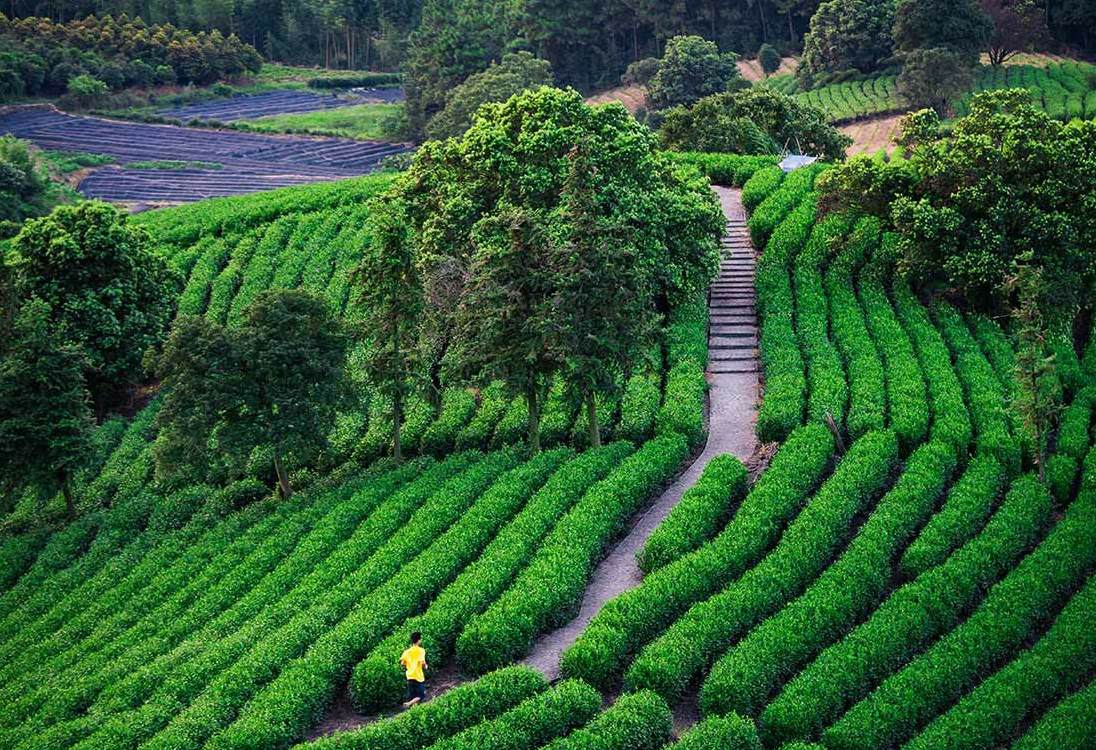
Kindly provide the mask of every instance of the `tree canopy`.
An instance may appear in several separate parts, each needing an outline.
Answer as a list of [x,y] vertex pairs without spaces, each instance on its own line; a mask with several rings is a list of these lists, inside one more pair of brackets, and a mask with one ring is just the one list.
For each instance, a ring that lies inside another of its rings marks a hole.
[[804,38],[803,54],[796,72],[801,83],[807,88],[826,83],[830,79],[851,71],[859,73],[872,73],[886,66],[894,54],[894,41],[892,37],[896,0],[825,0],[811,19],[809,30]]
[[666,110],[676,106],[689,106],[705,96],[746,87],[748,83],[742,78],[735,63],[738,56],[731,53],[722,53],[716,44],[697,36],[678,36],[668,42],[657,71],[647,84],[649,104],[653,110]]
[[821,112],[788,96],[767,88],[754,88],[705,97],[690,108],[678,107],[667,112],[661,127],[662,142],[669,149],[753,154],[779,153],[787,148],[833,160],[841,160],[851,140],[826,122]]

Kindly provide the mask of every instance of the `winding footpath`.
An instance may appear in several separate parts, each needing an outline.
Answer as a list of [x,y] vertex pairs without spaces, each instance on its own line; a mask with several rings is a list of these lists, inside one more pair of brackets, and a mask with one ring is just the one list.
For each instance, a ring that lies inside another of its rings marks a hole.
[[711,288],[709,298],[709,358],[707,378],[710,385],[708,439],[702,453],[653,503],[595,569],[585,593],[578,615],[566,625],[540,638],[532,651],[522,663],[539,670],[550,679],[559,678],[559,657],[580,635],[593,617],[607,601],[640,583],[643,577],[635,558],[649,536],[677,503],[685,491],[695,483],[710,460],[719,455],[730,453],[745,461],[756,449],[755,425],[760,394],[757,328],[754,281],[756,255],[750,240],[739,189],[716,188],[728,224],[722,243],[721,271]]

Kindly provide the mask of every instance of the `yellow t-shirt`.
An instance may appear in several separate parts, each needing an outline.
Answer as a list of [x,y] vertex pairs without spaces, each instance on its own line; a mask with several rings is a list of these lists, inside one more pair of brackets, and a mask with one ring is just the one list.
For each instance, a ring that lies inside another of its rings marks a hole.
[[412,645],[404,651],[400,658],[400,663],[406,668],[406,679],[424,683],[425,650],[420,646],[416,645]]

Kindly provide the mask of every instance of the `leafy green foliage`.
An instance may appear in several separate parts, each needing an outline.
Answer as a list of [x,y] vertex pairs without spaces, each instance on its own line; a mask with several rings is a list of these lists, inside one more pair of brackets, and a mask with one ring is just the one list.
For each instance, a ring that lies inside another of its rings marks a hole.
[[668,110],[677,106],[690,106],[704,97],[747,87],[747,83],[741,76],[735,63],[737,58],[734,54],[720,52],[716,44],[697,36],[677,36],[668,41],[656,72],[647,84],[647,100],[654,111]]
[[[0,136],[0,222],[20,222],[27,217],[40,215],[47,210],[48,198],[47,194],[48,182],[37,160],[30,151],[27,143],[8,135]],[[4,231],[3,236],[14,232]]]
[[663,144],[669,149],[756,154],[779,153],[786,149],[814,155],[830,160],[843,160],[845,149],[852,141],[827,123],[822,112],[791,97],[767,87],[755,87],[749,89],[716,94],[701,99],[691,106],[674,108],[667,112],[660,131]]
[[974,79],[972,68],[957,51],[941,47],[927,49],[915,49],[903,55],[903,68],[896,80],[896,91],[901,101],[910,108],[929,107],[942,114],[950,114],[950,103],[958,98],[960,94],[970,89]]
[[892,28],[896,3],[892,0],[853,0],[847,3],[836,0],[824,0],[811,18],[809,31],[804,38],[803,56],[795,74],[806,90],[825,83],[828,79],[849,71],[864,73],[874,72],[885,66],[893,54]]
[[756,726],[751,720],[733,713],[726,716],[718,716],[708,717],[686,730],[672,747],[676,750],[707,750],[716,746],[727,750],[761,750],[761,745]]
[[663,700],[648,690],[621,696],[612,706],[596,716],[585,726],[558,740],[547,745],[545,750],[658,750],[670,739],[673,724],[670,710]]
[[782,59],[779,52],[770,44],[765,43],[759,48],[758,55],[758,60],[766,77],[770,76],[777,71],[782,63]]

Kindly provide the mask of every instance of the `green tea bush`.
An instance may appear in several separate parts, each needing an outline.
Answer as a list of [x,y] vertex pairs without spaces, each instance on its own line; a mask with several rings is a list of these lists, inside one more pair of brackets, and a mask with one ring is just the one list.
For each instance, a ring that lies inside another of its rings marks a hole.
[[660,436],[676,434],[684,436],[690,449],[694,449],[704,444],[706,437],[704,418],[707,383],[703,369],[690,360],[685,360],[672,368],[666,378],[665,398],[656,420],[655,433]]
[[947,445],[928,443],[913,451],[894,487],[884,495],[840,557],[815,580],[803,594],[749,633],[715,663],[701,690],[700,705],[705,715],[735,712],[758,714],[771,693],[821,650],[841,637],[876,605],[889,585],[892,563],[908,540],[932,513],[937,501],[946,489],[956,464],[955,452]]
[[665,332],[666,350],[666,360],[670,369],[686,360],[691,361],[703,370],[708,364],[708,335],[709,313],[706,294],[676,306],[671,312]]
[[806,246],[793,263],[795,298],[795,329],[800,348],[806,359],[808,393],[807,420],[824,425],[828,414],[839,425],[844,423],[845,408],[848,396],[847,380],[841,355],[829,336],[829,308],[820,268],[827,260],[834,242],[840,240],[848,230],[848,223],[843,217],[832,216],[815,225]]
[[653,439],[626,459],[609,475],[591,488],[581,500],[564,516],[545,540],[528,566],[506,592],[483,613],[472,620],[458,638],[456,652],[462,667],[474,673],[484,672],[499,664],[504,664],[527,652],[536,636],[548,629],[566,621],[578,606],[590,574],[609,541],[621,531],[628,518],[645,503],[652,494],[675,474],[687,452],[685,440],[676,434]]
[[868,509],[887,483],[898,459],[897,440],[892,432],[869,433],[854,444],[828,480],[785,531],[779,544],[759,563],[723,591],[693,607],[658,638],[642,650],[624,676],[626,689],[652,689],[670,700],[678,698],[687,684],[714,658],[757,623],[807,587],[829,563],[845,539],[852,533],[852,523],[858,514]]
[[784,173],[782,169],[774,164],[774,165],[756,170],[743,185],[742,202],[747,211],[753,211],[772,193],[778,188],[784,179]]
[[990,591],[978,608],[962,623],[884,682],[822,734],[825,744],[834,749],[884,747],[902,742],[1010,658],[1085,578],[1096,561],[1096,450],[1086,458],[1081,493],[1045,540]]
[[1033,646],[979,685],[950,709],[932,722],[906,745],[911,750],[926,750],[939,747],[945,742],[962,750],[996,746],[1008,741],[1027,719],[1054,700],[1084,685],[1096,661],[1096,578],[1090,578],[1084,586],[1066,605],[1049,629]]
[[694,166],[707,176],[713,184],[730,187],[741,187],[760,169],[775,165],[780,161],[778,156],[696,152],[680,152],[670,151],[666,152],[673,161]]
[[676,743],[668,746],[674,750],[709,750],[716,748],[723,750],[761,750],[761,745],[756,726],[752,720],[733,713],[726,716],[715,716],[706,718],[691,727],[682,734]]
[[1091,727],[1096,725],[1096,681],[1061,701],[1047,712],[1021,737],[1011,746],[1016,750],[1085,750],[1091,742]]
[[460,429],[455,440],[455,446],[457,450],[462,450],[486,446],[494,430],[495,426],[504,413],[510,402],[505,393],[505,386],[500,382],[494,382],[480,392],[478,405],[470,421]]
[[578,680],[567,680],[525,700],[499,716],[471,727],[454,736],[429,746],[429,750],[515,750],[542,746],[597,717],[601,704],[601,696],[590,686]]
[[453,450],[459,433],[469,421],[476,409],[475,397],[466,389],[458,387],[450,387],[443,390],[440,410],[436,418],[424,432],[421,442],[422,453],[434,455],[444,455]]
[[773,231],[796,206],[810,193],[814,179],[820,170],[812,166],[796,170],[787,175],[776,189],[752,210],[748,223],[750,235],[755,247],[760,248],[764,247]]
[[830,304],[830,321],[834,338],[843,357],[849,380],[849,406],[844,425],[853,439],[869,431],[881,429],[885,424],[886,402],[885,377],[882,363],[868,330],[865,316],[855,292],[854,277],[865,259],[878,243],[878,223],[869,217],[857,222],[847,242],[831,263],[825,274],[825,282]]
[[380,710],[398,702],[404,693],[405,681],[398,659],[412,632],[421,632],[432,662],[437,666],[451,655],[458,635],[472,617],[486,609],[506,588],[535,554],[538,544],[557,522],[582,496],[589,487],[609,473],[632,449],[627,443],[617,443],[584,454],[567,462],[532,496],[522,510],[463,572],[433,600],[423,613],[405,621],[355,667],[350,680],[350,692],[355,703],[365,712]]
[[953,552],[978,534],[993,511],[1004,485],[1006,477],[1004,469],[993,456],[976,456],[970,460],[965,471],[949,492],[943,506],[928,522],[900,559],[899,570],[904,578],[913,579],[945,561]]
[[618,438],[635,442],[643,442],[653,434],[660,409],[660,378],[658,372],[645,372],[632,375],[627,381],[621,400],[621,414],[616,434]]
[[1071,456],[1060,454],[1054,454],[1046,458],[1044,466],[1046,483],[1058,503],[1064,506],[1071,500],[1079,468],[1077,460]]
[[673,726],[673,719],[669,708],[660,697],[648,691],[642,691],[621,696],[607,709],[593,718],[587,725],[545,746],[545,750],[659,750],[670,738]]
[[766,743],[773,744],[795,737],[814,736],[835,720],[848,705],[865,696],[877,684],[916,655],[936,637],[953,628],[984,593],[985,587],[1005,575],[1038,539],[1051,514],[1049,495],[1031,476],[1016,480],[1003,504],[984,529],[940,565],[896,590],[860,625],[835,644],[824,650],[811,664],[792,679],[760,715]]
[[1080,461],[1088,451],[1090,442],[1090,424],[1093,420],[1093,413],[1096,408],[1096,387],[1088,387],[1078,392],[1071,403],[1062,413],[1057,437],[1056,448],[1058,452]]
[[720,532],[746,493],[748,477],[746,467],[733,455],[726,454],[715,457],[707,464],[697,482],[688,489],[667,516],[651,534],[638,555],[639,567],[645,574],[649,574],[699,547]]
[[933,309],[940,331],[954,358],[956,372],[963,387],[974,428],[976,453],[992,455],[1012,474],[1019,472],[1021,459],[1019,444],[1010,434],[1006,395],[988,360],[982,353],[961,315],[947,303],[940,301],[935,304]]
[[802,245],[807,242],[815,213],[815,196],[808,196],[773,233],[768,245],[758,261],[755,281],[760,328],[759,352],[765,375],[765,391],[757,419],[757,436],[763,442],[783,440],[802,422],[805,405],[806,381],[802,356],[796,341],[793,319],[794,303],[790,274],[792,259]]
[[605,689],[622,672],[632,653],[652,639],[692,605],[716,593],[755,563],[778,538],[782,530],[821,481],[832,456],[834,441],[828,430],[818,425],[808,425],[795,430],[781,447],[724,530],[710,542],[650,573],[640,585],[607,602],[595,616],[577,641],[562,654],[561,667],[565,675],[579,677]]

